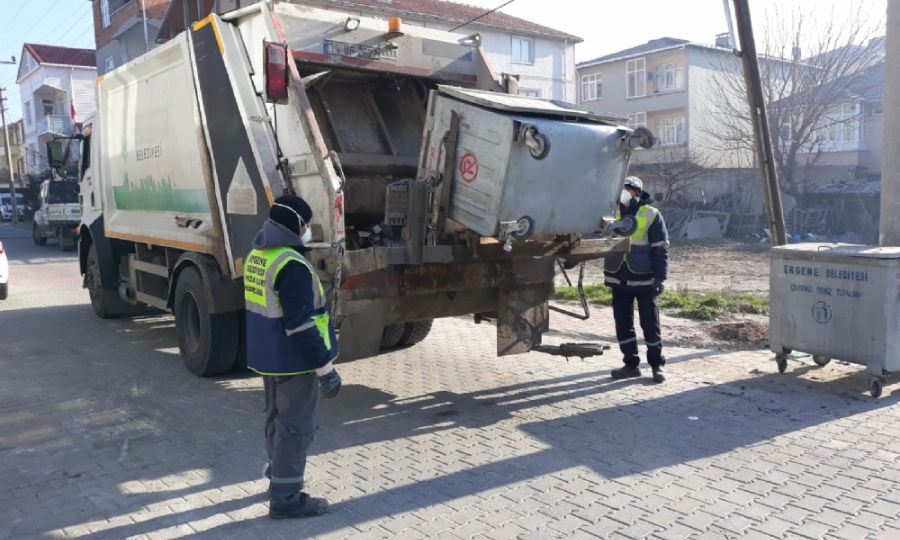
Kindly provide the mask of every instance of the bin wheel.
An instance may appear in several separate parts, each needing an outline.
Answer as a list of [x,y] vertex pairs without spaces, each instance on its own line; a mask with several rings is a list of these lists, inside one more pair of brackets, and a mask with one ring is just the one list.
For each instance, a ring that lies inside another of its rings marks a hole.
[[550,142],[547,136],[534,130],[532,133],[533,138],[537,144],[537,147],[528,148],[532,157],[537,160],[542,160],[547,157],[551,148]]
[[869,390],[871,397],[875,398],[879,398],[882,394],[884,381],[881,379],[873,379],[870,383]]
[[787,369],[787,359],[786,355],[778,354],[775,358],[779,374],[780,373],[785,373]]
[[831,360],[830,358],[822,356],[814,355],[813,360],[815,364],[821,367],[823,367],[829,364]]

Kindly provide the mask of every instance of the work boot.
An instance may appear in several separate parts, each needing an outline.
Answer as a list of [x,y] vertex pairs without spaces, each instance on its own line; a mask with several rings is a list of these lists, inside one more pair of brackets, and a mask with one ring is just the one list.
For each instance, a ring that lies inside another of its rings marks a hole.
[[610,374],[612,378],[618,380],[623,379],[641,377],[641,370],[637,367],[624,366],[624,367],[612,370]]
[[652,370],[653,374],[652,378],[654,383],[660,384],[666,381],[666,377],[662,366],[658,367],[653,367]]
[[285,519],[315,517],[323,514],[327,512],[329,508],[328,502],[323,498],[316,498],[310,497],[306,492],[301,492],[299,500],[288,503],[280,504],[276,504],[270,503],[269,517],[272,519]]

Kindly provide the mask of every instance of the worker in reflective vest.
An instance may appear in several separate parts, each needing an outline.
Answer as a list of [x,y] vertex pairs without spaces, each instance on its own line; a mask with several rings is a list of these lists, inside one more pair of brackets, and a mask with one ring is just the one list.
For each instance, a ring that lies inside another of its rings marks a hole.
[[651,206],[652,198],[644,191],[641,179],[630,175],[625,180],[619,203],[618,220],[630,215],[636,222],[636,229],[631,236],[631,246],[627,254],[619,254],[608,257],[604,261],[606,285],[610,287],[613,299],[613,308],[618,344],[623,355],[624,367],[612,370],[611,375],[615,380],[641,376],[639,367],[640,360],[634,323],[634,304],[637,299],[641,327],[647,349],[647,362],[651,366],[654,382],[661,383],[665,381],[659,309],[657,298],[664,290],[664,282],[667,277],[669,240],[664,220],[659,210]]
[[247,349],[248,367],[263,377],[266,405],[265,439],[268,456],[266,475],[269,479],[270,517],[274,519],[308,517],[322,514],[329,508],[325,499],[311,497],[302,491],[308,450],[318,428],[318,407],[320,396],[333,399],[341,388],[341,380],[332,363],[338,355],[338,345],[325,297],[325,291],[313,267],[302,254],[303,246],[311,240],[310,221],[312,217],[311,208],[302,198],[288,195],[275,200],[269,212],[269,217],[256,236],[244,266],[244,281],[247,333]]

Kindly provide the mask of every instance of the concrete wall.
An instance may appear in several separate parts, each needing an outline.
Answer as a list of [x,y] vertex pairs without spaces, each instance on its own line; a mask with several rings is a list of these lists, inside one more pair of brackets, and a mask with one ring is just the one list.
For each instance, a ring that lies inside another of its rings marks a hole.
[[[690,47],[689,52],[689,116],[691,126],[689,132],[689,145],[692,151],[704,161],[726,169],[755,167],[755,160],[752,150],[738,150],[724,151],[720,149],[722,144],[717,135],[725,132],[724,125],[721,120],[721,111],[733,108],[737,110],[749,109],[744,95],[728,95],[726,105],[721,102],[722,96],[716,92],[716,88],[722,85],[724,80],[742,80],[742,69],[740,60],[729,51],[695,47]],[[752,127],[748,123],[745,132],[752,135]]]
[[[577,82],[579,87],[579,105],[590,110],[607,111],[624,116],[637,112],[645,112],[649,114],[658,111],[678,109],[686,109],[688,102],[688,77],[686,68],[684,85],[682,89],[670,92],[657,93],[654,80],[646,79],[646,97],[626,98],[627,63],[625,59],[593,66],[578,68]],[[627,59],[645,58],[646,73],[652,77],[656,66],[669,63],[674,63],[686,67],[687,56],[684,48]],[[603,81],[603,98],[598,100],[584,101],[581,96],[580,87],[581,76],[601,73]],[[651,130],[656,128],[648,123]]]

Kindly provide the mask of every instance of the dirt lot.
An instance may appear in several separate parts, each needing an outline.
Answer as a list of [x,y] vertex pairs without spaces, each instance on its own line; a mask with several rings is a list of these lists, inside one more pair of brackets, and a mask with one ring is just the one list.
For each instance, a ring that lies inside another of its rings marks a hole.
[[[684,289],[702,291],[731,291],[768,294],[769,261],[767,254],[767,246],[762,245],[730,242],[678,245],[670,247],[669,278],[667,284],[668,289]],[[602,283],[602,260],[588,263],[585,275],[585,283]],[[576,280],[577,270],[570,273],[570,278]]]
[[[732,291],[768,295],[769,263],[766,245],[726,242],[709,243],[671,246],[670,251],[670,265],[667,286],[670,290],[685,289],[692,291]],[[669,316],[664,310],[663,315],[664,340],[669,344],[687,347],[733,349],[757,349],[765,347],[768,317],[764,315],[736,315],[730,318],[716,321],[697,321]],[[585,283],[602,283],[602,261],[588,263],[585,275]],[[610,308],[596,305],[592,311],[596,317],[612,321]],[[569,272],[573,281],[577,279],[577,270]],[[565,282],[560,278],[556,282],[561,285]]]

